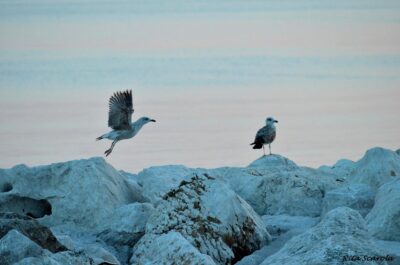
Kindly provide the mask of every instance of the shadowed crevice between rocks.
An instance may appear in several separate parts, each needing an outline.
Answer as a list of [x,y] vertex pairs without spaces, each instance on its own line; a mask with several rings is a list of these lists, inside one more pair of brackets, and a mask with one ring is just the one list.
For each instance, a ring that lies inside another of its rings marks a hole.
[[13,188],[12,184],[11,184],[7,182],[0,185],[0,191],[1,193],[5,193],[11,191]]
[[16,195],[8,195],[0,198],[0,212],[10,212],[15,213],[33,218],[40,218],[46,215],[51,215],[52,211],[52,207],[48,200],[44,199],[39,200],[27,197]]
[[6,235],[9,231],[14,229],[17,230],[24,235],[29,238],[43,248],[47,249],[54,253],[68,250],[65,246],[61,244],[53,234],[50,229],[40,224],[34,219],[30,217],[13,213],[0,213],[0,238]]

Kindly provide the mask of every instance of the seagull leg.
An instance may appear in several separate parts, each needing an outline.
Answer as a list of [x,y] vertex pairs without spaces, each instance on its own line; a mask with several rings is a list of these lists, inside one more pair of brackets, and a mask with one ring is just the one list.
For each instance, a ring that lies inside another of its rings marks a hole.
[[263,144],[262,148],[263,146],[263,150],[264,156],[266,155],[265,152],[265,148]]
[[105,151],[105,155],[108,156],[110,154],[111,154],[112,151],[114,147],[118,140],[114,140],[112,143],[111,147]]
[[273,154],[271,152],[271,144],[269,144],[269,148],[270,154],[269,155]]

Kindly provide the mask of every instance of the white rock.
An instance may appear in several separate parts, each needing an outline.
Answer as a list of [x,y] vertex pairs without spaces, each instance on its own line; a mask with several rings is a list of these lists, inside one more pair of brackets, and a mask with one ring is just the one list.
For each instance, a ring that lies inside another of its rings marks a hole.
[[279,236],[290,231],[299,231],[301,232],[314,226],[318,223],[319,219],[315,217],[301,216],[277,215],[266,215],[261,217],[269,233],[274,236]]
[[[121,264],[121,262],[117,259],[118,253],[114,248],[105,244],[100,238],[96,237],[95,233],[91,231],[73,230],[70,229],[70,226],[59,226],[51,228],[55,235],[60,242],[70,247],[71,252],[66,256],[60,256],[60,257],[52,255],[51,258],[54,259],[56,257],[67,260],[71,258],[74,260],[75,258],[80,259],[86,260],[90,259],[91,264],[101,264],[105,263],[110,264]],[[124,256],[125,260],[128,258]]]
[[[87,160],[81,160],[30,168],[23,166],[18,166],[8,170],[0,170],[0,182],[8,183],[11,189],[0,194],[0,211],[15,211],[19,213],[35,217],[40,223],[50,227],[60,241],[65,243],[71,249],[80,253],[84,253],[85,257],[76,256],[66,256],[36,257],[35,262],[57,262],[56,257],[61,258],[61,264],[70,260],[90,260],[90,264],[100,264],[106,262],[110,264],[120,264],[116,257],[120,258],[126,264],[130,255],[130,250],[134,243],[143,235],[147,213],[142,214],[142,210],[152,209],[151,205],[147,203],[132,206],[131,203],[142,198],[140,186],[132,182],[105,162],[103,158],[94,158]],[[110,239],[114,240],[107,245],[100,239]],[[118,249],[114,242],[123,244]],[[132,233],[120,234],[126,232],[130,227]],[[99,233],[105,238],[96,238]],[[69,264],[80,264],[80,262],[72,262]],[[125,240],[123,243],[117,240]]]
[[38,221],[47,226],[55,226],[68,224],[77,228],[95,228],[101,219],[109,215],[120,206],[134,201],[135,196],[123,176],[101,158],[93,158],[85,160],[79,160],[36,167],[29,168],[25,166],[19,166],[6,170],[0,170],[2,177],[0,182],[7,183],[12,186],[12,190],[6,193],[7,196],[14,196],[9,205],[2,205],[2,207],[8,207],[22,214],[29,212],[36,218],[41,217]]
[[319,218],[304,216],[275,215],[266,215],[262,217],[268,231],[272,235],[272,240],[271,244],[265,246],[259,250],[256,251],[250,255],[245,257],[236,264],[239,265],[256,265],[260,264],[269,256],[275,253],[281,249],[284,244],[292,238],[292,237],[302,233],[313,226],[319,222]]
[[376,190],[382,185],[400,176],[400,156],[394,152],[390,150],[382,148],[376,147],[368,150],[362,159],[356,162],[354,169],[351,173],[348,178],[351,183],[362,183],[366,184],[370,186]]
[[216,263],[229,263],[240,259],[245,255],[259,248],[268,242],[270,238],[262,223],[261,219],[251,208],[248,204],[231,190],[223,183],[207,175],[195,175],[187,181],[182,181],[179,187],[170,191],[164,196],[164,200],[160,202],[153,214],[149,219],[146,228],[146,234],[162,234],[172,231],[178,231],[194,246],[202,253],[211,256]]
[[[203,264],[207,265],[236,263],[241,265],[278,264],[342,264],[342,255],[396,255],[400,243],[393,241],[380,241],[372,238],[370,232],[377,238],[399,241],[400,195],[400,156],[394,152],[381,148],[373,148],[360,161],[340,160],[332,167],[323,166],[318,169],[297,166],[293,161],[278,155],[261,157],[245,168],[226,167],[213,169],[193,169],[182,166],[165,166],[148,168],[136,175],[114,169],[101,158],[95,158],[30,168],[23,165],[0,171],[0,212],[14,212],[35,218],[38,222],[49,227],[62,244],[71,251],[52,253],[38,246],[41,252],[33,255],[23,253],[14,260],[20,265],[106,264]],[[374,207],[366,217],[368,231],[361,216],[355,211],[342,206],[354,208],[364,216],[373,205],[376,190],[377,195]],[[18,237],[22,245],[35,243],[20,233]],[[1,240],[4,249],[13,247],[13,243],[4,236]],[[316,224],[322,212],[323,220]],[[345,264],[361,264],[350,261]],[[0,265],[2,261],[4,255],[0,255]]]
[[299,168],[295,163],[287,158],[284,157],[279,155],[273,154],[274,155],[269,155],[263,156],[256,160],[251,163],[248,167],[257,168],[257,167],[264,168],[268,168],[283,169],[288,171],[293,170],[295,170]]
[[[28,257],[23,259],[18,262],[13,264],[14,265],[64,265],[53,259],[49,256],[42,256],[40,257]],[[83,263],[78,263],[83,265],[85,264]],[[65,263],[68,264],[74,264],[72,263]],[[89,264],[91,263],[86,263]]]
[[139,264],[144,265],[151,265],[155,264],[162,265],[179,264],[202,265],[215,265],[214,261],[209,256],[202,254],[193,246],[178,232],[171,231],[162,235],[147,234],[143,237],[140,240],[133,250],[133,254],[130,261],[130,264],[135,265]]
[[350,184],[350,185],[328,191],[325,195],[322,206],[322,215],[326,214],[326,213],[335,208],[342,206],[346,206],[358,211],[364,218],[374,205],[375,193],[371,187],[365,184]]
[[322,166],[317,169],[321,171],[332,174],[334,174],[339,177],[341,178],[339,179],[345,180],[351,173],[354,169],[356,165],[355,162],[347,159],[340,159],[332,166]]
[[50,256],[61,265],[71,264],[71,265],[75,264],[84,265],[93,265],[95,264],[93,260],[83,252],[81,251],[67,251],[63,252],[59,252],[52,255]]
[[89,244],[91,245],[87,245],[83,246],[81,250],[83,250],[85,254],[91,258],[94,262],[95,265],[105,264],[116,265],[120,265],[120,263],[116,257],[108,251],[102,247],[97,244]]
[[[378,255],[382,256],[386,255],[378,249],[372,238],[368,233],[363,219],[360,214],[356,211],[346,207],[338,207],[326,214],[320,223],[315,226],[304,233],[294,237],[285,244],[281,250],[264,260],[263,265],[299,264],[300,265],[305,264],[309,265],[318,264],[343,264],[343,257],[346,256],[365,255],[374,256]],[[346,264],[360,264],[360,261],[346,261]],[[379,264],[376,261],[367,264]]]
[[41,255],[47,252],[50,253],[50,252],[41,248],[40,246],[18,231],[14,229],[11,230],[4,236],[0,239],[0,264],[9,265],[13,264],[26,257],[36,257]]
[[137,202],[148,202],[150,201],[149,198],[145,197],[143,193],[143,189],[142,186],[139,185],[137,179],[137,175],[120,170],[119,173],[124,177],[128,184],[130,189],[132,192],[133,196],[133,200]]
[[265,193],[262,187],[264,179],[263,175],[255,169],[240,168],[230,167],[222,167],[224,168],[219,168],[208,170],[207,173],[228,184],[228,186],[249,203],[256,212],[261,215],[265,213],[267,207],[267,203],[265,199]]
[[[288,161],[289,167],[285,169],[286,161],[282,166],[272,167],[262,167],[262,166],[243,168],[220,168],[212,170],[208,170],[209,174],[228,183],[229,187],[233,190],[251,205],[256,212],[261,215],[275,215],[284,214],[302,216],[319,216],[322,209],[322,200],[326,192],[340,185],[336,180],[335,176],[331,175],[307,168],[299,168],[292,165]],[[265,161],[274,156],[265,156],[262,161]]]
[[124,205],[118,208],[110,215],[105,218],[99,225],[97,229],[98,231],[103,232],[107,230],[117,233],[131,233],[133,234],[138,233],[142,233],[145,231],[145,227],[147,220],[154,209],[150,203],[134,203],[130,204]]
[[99,225],[97,236],[107,243],[108,245],[113,246],[117,253],[119,260],[123,261],[127,261],[131,255],[130,251],[140,238],[144,235],[146,223],[150,215],[154,209],[152,205],[148,203],[134,203],[119,207]]
[[400,177],[385,184],[379,188],[376,198],[374,207],[372,209],[366,217],[366,221],[369,231],[377,238],[384,240],[395,240],[400,241]]
[[29,217],[10,212],[2,213],[0,211],[0,237],[2,237],[8,233],[9,231],[14,229],[19,231],[20,233],[28,238],[40,246],[41,248],[46,249],[54,253],[55,252],[64,251],[68,249],[60,243],[54,235],[50,229],[38,223],[36,220]]
[[13,265],[77,265],[75,264],[84,265],[93,265],[96,263],[83,252],[63,251],[65,252],[61,252],[53,254],[46,254],[39,257],[29,257],[19,261]]
[[389,261],[388,262],[389,265],[400,265],[400,242],[393,241],[375,240],[376,245],[381,249],[383,253],[387,253],[387,254],[391,260]]
[[57,235],[56,237],[58,241],[68,249],[71,250],[76,249],[76,246],[74,242],[70,236],[66,235]]
[[153,204],[161,200],[162,196],[164,196],[166,192],[178,186],[182,180],[190,178],[193,170],[181,165],[172,165],[168,166],[162,166],[152,167],[145,169],[139,173],[136,177],[137,183],[142,187],[144,196],[150,199]]

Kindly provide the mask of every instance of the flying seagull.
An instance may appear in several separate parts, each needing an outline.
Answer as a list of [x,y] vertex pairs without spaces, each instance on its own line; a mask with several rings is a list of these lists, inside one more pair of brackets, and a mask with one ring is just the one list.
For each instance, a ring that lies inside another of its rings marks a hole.
[[127,91],[119,92],[114,93],[110,98],[109,103],[108,126],[114,129],[110,132],[105,134],[95,139],[100,140],[105,138],[113,141],[110,148],[104,152],[107,157],[112,151],[115,145],[118,141],[131,138],[135,136],[144,125],[150,122],[155,122],[155,120],[147,117],[142,117],[135,122],[131,122],[131,117],[134,111],[133,107],[132,98],[132,90]]
[[259,149],[263,148],[264,154],[265,156],[265,151],[264,147],[265,143],[269,145],[270,156],[271,154],[271,144],[274,140],[276,135],[276,129],[274,123],[278,123],[278,121],[271,117],[266,118],[266,125],[260,129],[258,131],[255,138],[254,142],[249,145],[253,145],[253,149]]

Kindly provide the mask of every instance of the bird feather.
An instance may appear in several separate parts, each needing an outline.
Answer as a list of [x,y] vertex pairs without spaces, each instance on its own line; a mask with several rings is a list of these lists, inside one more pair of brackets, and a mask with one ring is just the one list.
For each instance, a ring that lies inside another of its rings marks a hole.
[[109,109],[108,126],[115,130],[123,130],[130,129],[131,117],[134,111],[133,107],[132,94],[131,90],[127,91],[119,92],[114,93],[110,98],[109,103]]

